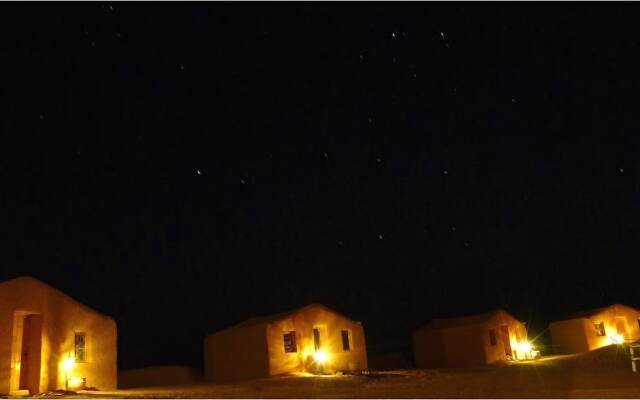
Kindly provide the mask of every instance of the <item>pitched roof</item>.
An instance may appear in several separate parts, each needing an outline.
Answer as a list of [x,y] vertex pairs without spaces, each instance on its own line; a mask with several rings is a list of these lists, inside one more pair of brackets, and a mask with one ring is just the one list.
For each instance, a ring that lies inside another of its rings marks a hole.
[[224,331],[231,329],[242,327],[253,326],[261,324],[266,324],[280,321],[289,317],[303,310],[313,307],[320,307],[332,313],[337,314],[347,319],[352,320],[344,315],[328,307],[321,304],[316,303],[312,303],[292,310],[275,314],[264,316],[260,316],[254,317],[239,323],[228,328],[224,329]]
[[466,316],[453,318],[442,318],[434,319],[424,326],[425,328],[440,329],[445,329],[466,326],[480,325],[487,322],[501,312],[510,316],[510,314],[501,309],[497,309],[485,313]]
[[110,319],[114,318],[86,305],[67,294],[43,281],[29,275],[25,275],[10,279],[0,282],[0,285],[9,284],[15,282],[23,282],[32,283],[36,285],[44,288],[55,293],[90,312]]
[[606,310],[609,307],[601,307],[597,308],[575,312],[569,314],[563,317],[562,319],[572,319],[589,318]]
[[265,324],[279,321],[285,319],[300,310],[305,307],[302,307],[297,309],[270,315],[253,317],[240,323],[234,326],[247,326],[261,324]]
[[574,319],[588,319],[609,309],[615,307],[622,307],[632,309],[636,308],[627,305],[621,304],[613,304],[608,306],[590,309],[571,313],[566,315],[561,318],[556,319],[555,321],[569,320]]

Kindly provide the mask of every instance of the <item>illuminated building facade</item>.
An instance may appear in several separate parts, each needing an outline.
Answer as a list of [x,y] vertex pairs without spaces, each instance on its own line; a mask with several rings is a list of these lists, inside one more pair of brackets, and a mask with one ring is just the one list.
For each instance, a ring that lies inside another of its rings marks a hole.
[[615,304],[610,306],[581,312],[570,315],[564,319],[550,323],[549,327],[554,352],[564,354],[581,353],[612,344],[640,340],[640,310],[621,304]]
[[101,389],[115,389],[117,385],[117,337],[116,324],[113,319],[83,305],[54,288],[32,277],[21,277],[0,283],[0,394],[34,394],[57,389],[79,389],[85,387]]
[[413,333],[413,346],[415,363],[418,368],[451,367],[474,366],[483,365],[502,360],[530,359],[532,350],[527,338],[527,331],[525,325],[510,314],[502,310],[496,310],[488,313],[457,318],[435,319]]
[[205,376],[208,381],[225,381],[264,377],[295,372],[334,373],[338,371],[361,371],[367,369],[367,360],[364,330],[361,324],[346,317],[322,305],[313,304],[292,311],[265,317],[254,318],[227,329],[207,336],[204,343]]

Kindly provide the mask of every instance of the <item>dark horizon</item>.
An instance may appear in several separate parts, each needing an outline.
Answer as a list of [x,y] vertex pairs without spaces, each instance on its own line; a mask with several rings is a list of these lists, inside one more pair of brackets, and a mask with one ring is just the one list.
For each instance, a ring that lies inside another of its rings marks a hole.
[[123,369],[162,364],[201,365],[203,336],[254,316],[281,312],[319,302],[364,323],[369,353],[409,351],[411,331],[432,318],[466,315],[501,308],[523,320],[544,346],[547,322],[566,313],[618,303],[637,305],[636,275],[640,234],[637,96],[640,80],[640,34],[634,4],[304,3],[198,3],[176,4],[94,3],[70,4],[18,3],[1,5],[4,111],[1,148],[3,252],[0,281],[26,274],[39,278],[91,307],[114,317],[118,325],[118,363]]

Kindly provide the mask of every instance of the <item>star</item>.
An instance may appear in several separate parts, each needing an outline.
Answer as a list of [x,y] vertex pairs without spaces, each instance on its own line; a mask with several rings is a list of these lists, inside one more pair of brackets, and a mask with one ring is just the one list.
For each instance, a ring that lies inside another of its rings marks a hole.
[[381,240],[383,239],[383,235],[382,234],[378,234],[378,239]]
[[368,123],[371,124],[372,124],[373,120],[370,116],[368,119]]
[[624,168],[619,168],[619,172],[622,173],[624,173]]
[[39,117],[40,120],[44,120],[44,114],[40,114]]
[[397,36],[398,35],[394,32],[391,33],[392,38],[396,38]]
[[240,179],[240,183],[243,185],[247,184],[245,183],[247,182],[243,179]]
[[360,55],[359,56],[360,60],[364,61],[362,60],[364,60],[364,56],[362,54]]
[[448,171],[447,170],[443,170],[443,174],[446,175],[448,175]]
[[328,159],[328,155],[325,151],[325,153],[323,153],[323,157],[326,159]]
[[185,68],[183,64],[180,64],[179,67],[181,71],[184,71]]
[[196,171],[197,175],[201,176],[203,174],[202,171],[203,170],[197,169]]
[[445,45],[445,47],[449,48],[449,44],[447,42],[445,38],[445,36],[444,31],[443,33],[441,30],[440,35]]
[[511,102],[514,103],[516,103],[516,99],[515,98],[511,98]]

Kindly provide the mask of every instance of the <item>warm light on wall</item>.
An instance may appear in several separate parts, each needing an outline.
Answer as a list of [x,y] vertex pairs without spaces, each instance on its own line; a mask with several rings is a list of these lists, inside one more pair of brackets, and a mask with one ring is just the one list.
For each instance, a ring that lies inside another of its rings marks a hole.
[[323,363],[327,361],[328,357],[327,353],[321,350],[318,350],[314,355],[314,360],[319,363]]
[[63,362],[63,367],[65,374],[65,390],[69,390],[69,373],[73,368],[75,364],[75,360],[70,356],[68,356]]
[[532,359],[540,353],[534,350],[534,346],[528,341],[526,340],[521,342],[516,342],[515,347],[516,351],[517,359],[522,360]]
[[72,389],[81,389],[83,388],[85,383],[85,379],[80,377],[70,377],[68,380],[68,387]]
[[63,365],[64,369],[66,373],[70,372],[73,368],[75,364],[75,362],[73,358],[72,357],[68,357],[64,360]]
[[521,351],[525,353],[525,354],[530,352],[532,350],[532,346],[528,341],[524,341],[524,342],[519,343],[519,351]]
[[624,341],[624,336],[620,334],[614,334],[609,337],[609,338],[612,344],[622,344]]

